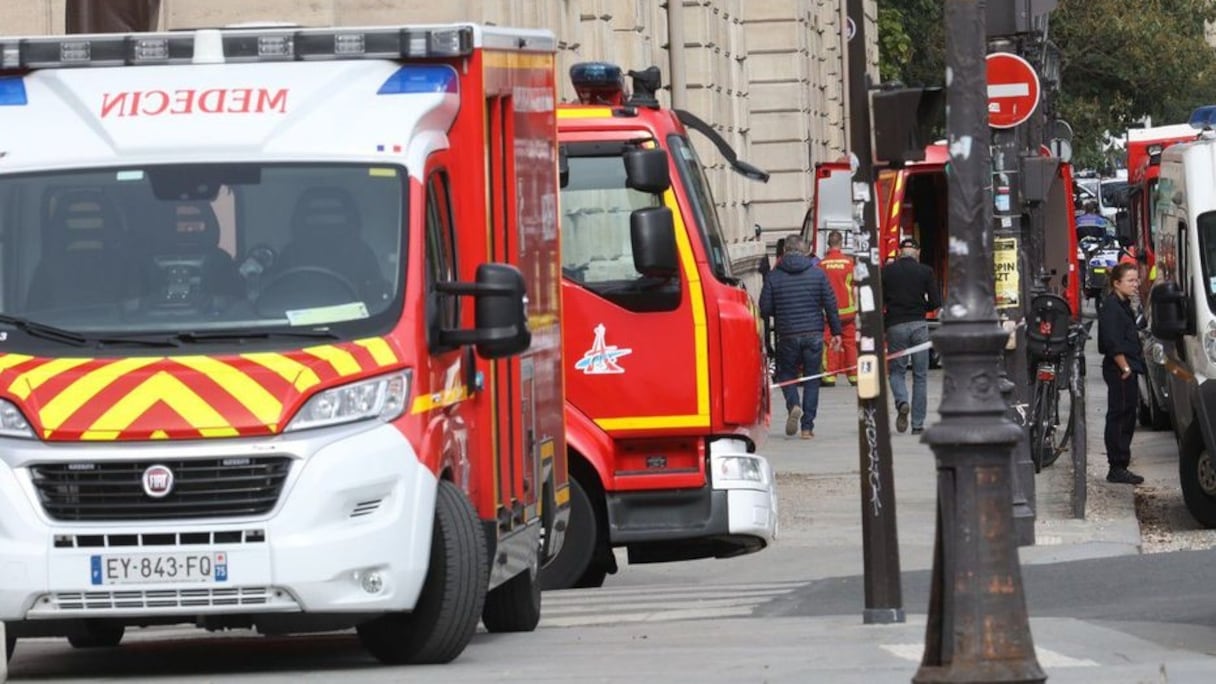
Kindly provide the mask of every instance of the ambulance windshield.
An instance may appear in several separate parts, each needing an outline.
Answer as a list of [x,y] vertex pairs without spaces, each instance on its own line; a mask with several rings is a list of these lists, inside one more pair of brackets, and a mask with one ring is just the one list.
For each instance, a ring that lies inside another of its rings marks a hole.
[[223,332],[307,331],[321,327],[338,337],[360,336],[393,325],[401,308],[403,263],[404,171],[396,167],[325,164],[191,164],[0,176],[0,312],[90,336],[196,332],[199,339],[226,339]]

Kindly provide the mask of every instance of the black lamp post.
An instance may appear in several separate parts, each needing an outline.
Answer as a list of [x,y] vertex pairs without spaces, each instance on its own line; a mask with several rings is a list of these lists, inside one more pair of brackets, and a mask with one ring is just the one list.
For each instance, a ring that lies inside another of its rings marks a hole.
[[938,475],[937,529],[925,651],[914,682],[1043,682],[1047,679],[1036,661],[1013,530],[1010,453],[1022,430],[1005,417],[1006,405],[1000,393],[1000,356],[1008,334],[998,325],[994,299],[992,221],[985,54],[985,4],[974,0],[946,0],[947,133],[952,173],[948,176],[950,264],[950,287],[941,325],[933,339],[944,368],[941,421],[926,430],[926,439],[936,455]]

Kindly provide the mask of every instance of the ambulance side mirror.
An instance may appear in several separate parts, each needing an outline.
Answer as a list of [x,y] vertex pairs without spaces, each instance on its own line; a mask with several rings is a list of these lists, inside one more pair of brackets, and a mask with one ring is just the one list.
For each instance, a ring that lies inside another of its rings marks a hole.
[[635,269],[645,277],[668,279],[678,274],[678,254],[676,246],[673,215],[669,207],[648,207],[633,211],[630,216],[631,244]]
[[497,263],[485,263],[478,266],[475,282],[436,282],[436,289],[447,294],[472,296],[475,300],[475,325],[473,329],[441,329],[440,342],[447,346],[476,345],[478,354],[487,360],[512,356],[528,349],[531,342],[531,334],[528,328],[526,286],[522,273],[514,266]]
[[626,173],[626,183],[629,188],[652,194],[658,194],[667,190],[671,184],[667,151],[660,149],[630,149],[624,153],[623,157]]
[[1176,283],[1167,281],[1157,284],[1150,292],[1151,310],[1151,331],[1153,336],[1162,340],[1177,341],[1188,331],[1186,297]]

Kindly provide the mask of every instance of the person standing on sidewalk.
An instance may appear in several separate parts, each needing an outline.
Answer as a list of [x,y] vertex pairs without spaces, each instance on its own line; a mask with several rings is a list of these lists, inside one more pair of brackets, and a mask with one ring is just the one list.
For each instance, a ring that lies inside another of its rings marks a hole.
[[[930,341],[926,314],[941,307],[941,297],[932,268],[919,262],[919,245],[914,239],[906,238],[900,242],[901,256],[884,267],[882,273],[882,286],[886,313],[884,318],[888,351],[893,354]],[[907,431],[910,412],[912,434],[922,433],[927,415],[927,374],[929,362],[929,349],[924,349],[908,355],[902,355],[890,361],[890,384],[897,411],[896,428],[901,433]],[[906,383],[906,371],[910,361],[913,373],[913,385],[910,405]]]
[[1121,262],[1113,268],[1109,276],[1111,289],[1099,311],[1098,328],[1098,351],[1103,355],[1102,374],[1108,389],[1108,406],[1105,421],[1104,438],[1109,467],[1107,482],[1139,485],[1145,480],[1128,469],[1131,456],[1130,448],[1136,425],[1138,406],[1138,384],[1136,374],[1147,372],[1139,340],[1137,321],[1131,304],[1139,289],[1138,264]]
[[[829,345],[825,358],[824,368],[825,373],[821,385],[832,387],[837,383],[837,370],[844,370],[849,383],[855,387],[857,383],[857,351],[855,321],[857,307],[853,284],[854,260],[842,251],[843,234],[833,229],[828,235],[827,243],[828,249],[819,263],[819,267],[824,270],[832,287],[838,306],[842,342],[838,350]],[[824,333],[825,341],[830,341],[833,332],[825,324]]]
[[[799,235],[786,238],[784,255],[765,281],[760,294],[759,307],[762,316],[772,316],[777,337],[777,378],[779,383],[791,381],[798,377],[799,366],[809,375],[821,367],[824,342],[823,332],[825,319],[832,334],[830,341],[831,347],[839,347],[841,339],[841,327],[834,293],[827,277],[807,255],[807,245]],[[782,389],[788,412],[785,434],[792,436],[801,432],[801,439],[812,439],[818,403],[819,379],[815,378],[783,385]],[[802,386],[802,395],[800,400],[798,384]]]

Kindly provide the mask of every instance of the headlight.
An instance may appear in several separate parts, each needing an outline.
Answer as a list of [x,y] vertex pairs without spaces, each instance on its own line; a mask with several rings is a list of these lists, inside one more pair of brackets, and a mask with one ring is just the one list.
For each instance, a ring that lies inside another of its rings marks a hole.
[[1206,354],[1209,360],[1216,365],[1216,320],[1209,320],[1206,332],[1203,337],[1203,343]]
[[410,370],[361,381],[323,391],[310,398],[289,423],[284,431],[291,431],[321,427],[376,418],[386,422],[393,420],[403,413],[408,395],[411,376]]
[[751,485],[766,485],[768,480],[764,459],[760,457],[749,455],[724,455],[711,458],[712,480],[716,488],[721,488],[730,483],[747,483]]
[[0,399],[0,435],[14,437],[34,439],[35,436],[31,427],[19,408],[8,400]]

